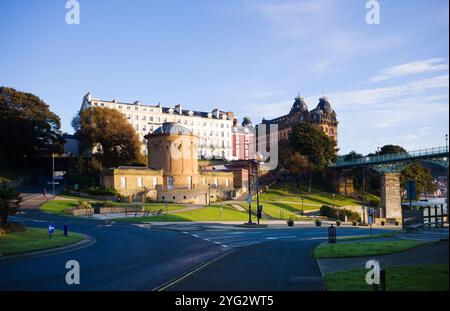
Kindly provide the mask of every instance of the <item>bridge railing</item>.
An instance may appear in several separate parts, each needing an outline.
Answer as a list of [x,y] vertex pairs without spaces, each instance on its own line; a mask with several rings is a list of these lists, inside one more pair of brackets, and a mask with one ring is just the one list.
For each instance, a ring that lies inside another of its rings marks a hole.
[[408,151],[404,153],[389,154],[378,156],[364,157],[356,159],[349,160],[345,161],[345,156],[338,157],[337,161],[331,166],[346,166],[361,165],[374,163],[393,162],[391,161],[410,159],[438,155],[448,154],[448,147],[444,146],[442,147],[437,147]]

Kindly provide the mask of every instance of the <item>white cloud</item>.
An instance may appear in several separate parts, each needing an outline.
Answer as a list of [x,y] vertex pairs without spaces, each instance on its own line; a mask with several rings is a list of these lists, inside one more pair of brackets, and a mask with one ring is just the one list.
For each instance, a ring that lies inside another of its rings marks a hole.
[[[352,110],[357,109],[364,109],[383,108],[384,103],[403,96],[410,96],[435,90],[449,87],[449,75],[443,75],[436,77],[409,82],[401,85],[390,87],[369,89],[345,92],[334,93],[329,95],[330,99],[337,111],[344,109],[351,108]],[[307,99],[310,100],[319,97],[318,96]]]
[[370,79],[371,82],[378,82],[392,79],[400,77],[409,76],[417,74],[449,70],[449,65],[444,63],[444,59],[440,58],[431,58],[433,59],[421,60],[417,61],[403,64],[391,67],[385,68],[379,71],[375,76]]

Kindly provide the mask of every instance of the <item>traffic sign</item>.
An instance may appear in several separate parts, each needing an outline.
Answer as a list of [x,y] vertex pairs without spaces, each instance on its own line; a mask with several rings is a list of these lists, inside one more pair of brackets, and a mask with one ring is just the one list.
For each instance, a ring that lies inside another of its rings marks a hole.
[[52,235],[53,234],[55,230],[55,226],[54,222],[50,222],[49,226],[48,227],[48,231],[49,235]]
[[247,200],[248,204],[251,204],[252,202],[252,198],[251,194],[248,194]]

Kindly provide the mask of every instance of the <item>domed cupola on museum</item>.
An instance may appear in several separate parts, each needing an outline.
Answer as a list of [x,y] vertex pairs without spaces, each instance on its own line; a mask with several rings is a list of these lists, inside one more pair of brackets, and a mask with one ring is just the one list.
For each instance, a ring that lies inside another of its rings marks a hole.
[[148,152],[148,167],[155,170],[162,170],[163,174],[163,184],[166,189],[179,188],[192,188],[194,184],[197,184],[198,174],[197,137],[191,133],[191,131],[175,122],[167,122],[150,134],[146,135]]

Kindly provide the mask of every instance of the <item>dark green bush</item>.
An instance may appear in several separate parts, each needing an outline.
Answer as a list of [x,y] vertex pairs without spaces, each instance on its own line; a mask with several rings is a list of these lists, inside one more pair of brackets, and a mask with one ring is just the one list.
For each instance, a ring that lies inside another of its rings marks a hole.
[[110,187],[102,187],[96,186],[92,186],[87,189],[87,192],[92,195],[110,195],[117,196],[118,193],[117,192],[114,188]]

